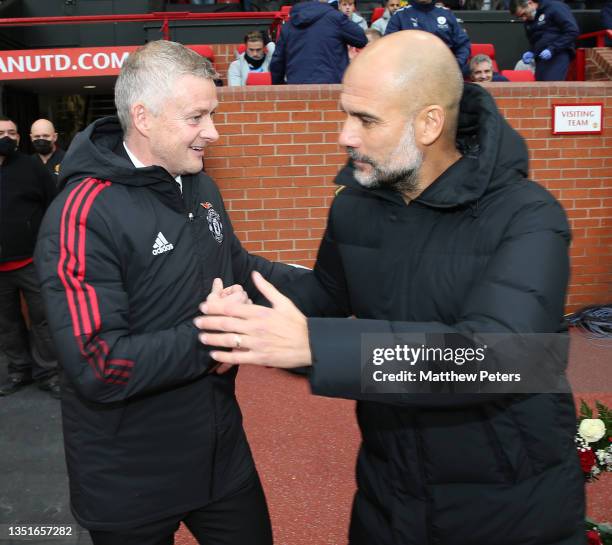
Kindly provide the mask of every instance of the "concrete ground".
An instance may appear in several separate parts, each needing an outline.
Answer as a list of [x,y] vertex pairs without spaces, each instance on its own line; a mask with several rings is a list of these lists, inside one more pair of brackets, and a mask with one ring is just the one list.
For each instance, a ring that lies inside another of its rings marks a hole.
[[[245,425],[269,503],[276,545],[345,545],[351,501],[355,486],[354,468],[359,436],[354,414],[354,402],[311,396],[306,378],[277,370],[245,368],[239,372],[237,392],[244,413]],[[60,403],[32,385],[0,401],[0,545],[32,543],[38,545],[91,545],[88,534],[76,526],[74,539],[18,541],[6,539],[6,524],[40,523],[47,525],[76,524],[70,513],[61,432]],[[611,345],[590,341],[581,335],[573,334],[569,376],[578,387],[575,399],[584,399],[592,405],[596,398],[612,407],[612,391],[610,387],[612,359]],[[612,522],[612,474],[607,474],[598,482],[587,485],[588,513],[594,520]],[[183,527],[177,535],[176,545],[192,545],[196,542]],[[5,379],[6,363],[0,360],[0,381]]]

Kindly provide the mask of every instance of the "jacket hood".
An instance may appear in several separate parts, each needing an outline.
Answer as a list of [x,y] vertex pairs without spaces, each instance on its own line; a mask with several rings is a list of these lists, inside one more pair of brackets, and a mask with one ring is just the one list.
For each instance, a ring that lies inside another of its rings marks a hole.
[[314,1],[308,1],[297,4],[292,8],[290,22],[294,26],[302,28],[310,26],[325,15],[329,13],[330,10],[335,10],[330,5],[321,3],[322,2]]
[[[474,203],[497,185],[501,185],[510,177],[526,177],[528,170],[528,152],[524,140],[506,121],[499,112],[492,96],[479,85],[466,83],[460,106],[459,122],[457,137],[457,147],[463,155],[462,159],[450,167],[437,179],[415,200],[432,207],[446,208]],[[387,189],[365,189],[354,179],[351,162],[336,177],[336,183],[373,192],[384,198],[404,202],[397,192]]]
[[75,181],[79,181],[88,177],[104,180],[111,180],[115,183],[134,186],[143,186],[161,182],[174,181],[170,174],[163,168],[159,166],[153,166],[136,169],[125,153],[122,145],[123,139],[123,132],[117,117],[113,116],[99,119],[90,124],[85,130],[77,134],[66,153],[62,162],[60,187]]

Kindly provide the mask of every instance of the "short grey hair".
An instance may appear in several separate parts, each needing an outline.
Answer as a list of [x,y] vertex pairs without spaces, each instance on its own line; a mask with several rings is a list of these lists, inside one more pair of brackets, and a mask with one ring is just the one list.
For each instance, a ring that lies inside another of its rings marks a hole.
[[162,102],[172,93],[175,82],[184,75],[191,75],[212,81],[219,76],[209,60],[181,44],[165,40],[157,40],[140,47],[128,56],[122,67],[115,86],[115,103],[120,123],[125,135],[129,134],[132,124],[130,109],[135,103],[141,102],[156,115],[160,111]]
[[486,62],[493,66],[493,62],[492,60],[488,55],[484,54],[478,54],[471,58],[469,65],[470,71],[474,70],[475,66],[481,63]]

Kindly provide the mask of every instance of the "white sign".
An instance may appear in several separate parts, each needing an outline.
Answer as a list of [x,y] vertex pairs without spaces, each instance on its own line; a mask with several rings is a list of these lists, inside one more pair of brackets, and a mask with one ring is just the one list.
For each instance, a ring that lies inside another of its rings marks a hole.
[[597,134],[602,133],[603,104],[557,104],[553,106],[553,134]]

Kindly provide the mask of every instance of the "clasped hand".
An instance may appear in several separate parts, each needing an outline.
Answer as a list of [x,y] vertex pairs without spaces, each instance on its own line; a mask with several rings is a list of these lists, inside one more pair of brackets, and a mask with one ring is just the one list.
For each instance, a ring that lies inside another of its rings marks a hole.
[[258,273],[254,272],[252,276],[255,286],[271,304],[271,308],[253,304],[240,286],[236,285],[224,289],[220,279],[215,279],[211,293],[200,306],[203,315],[194,320],[194,324],[202,331],[199,337],[201,342],[207,346],[231,348],[231,351],[211,350],[210,357],[222,364],[216,372],[222,373],[235,364],[248,364],[288,368],[311,365],[311,356],[306,318],[291,301],[277,290]]

